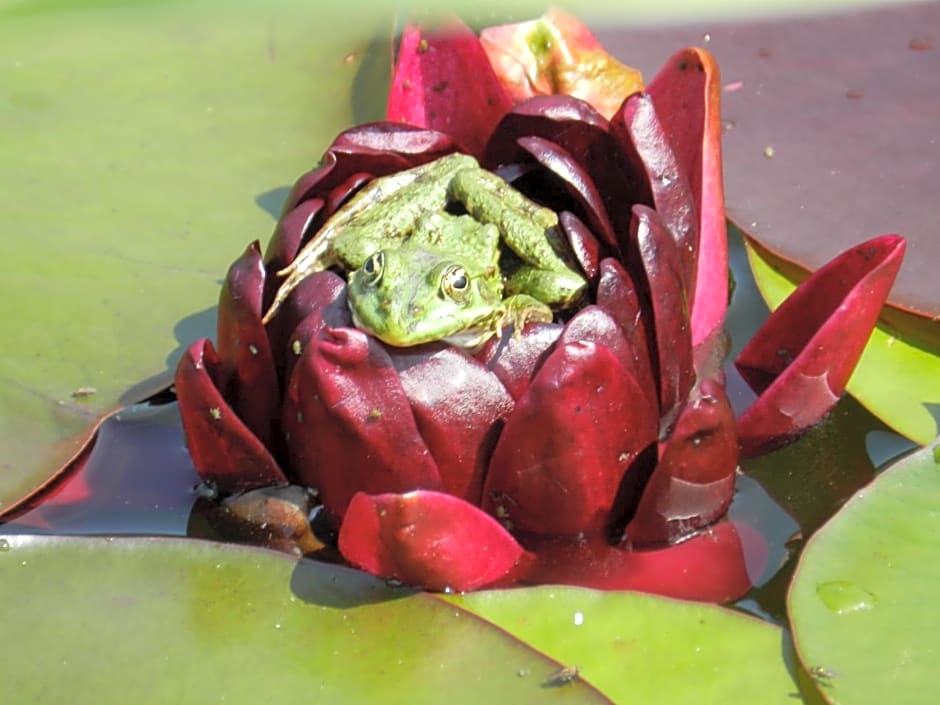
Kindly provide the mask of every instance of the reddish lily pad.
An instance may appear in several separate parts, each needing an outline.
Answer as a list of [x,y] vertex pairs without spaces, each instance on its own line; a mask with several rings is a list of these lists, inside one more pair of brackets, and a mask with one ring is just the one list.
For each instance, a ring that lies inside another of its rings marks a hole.
[[265,702],[294,701],[307,696],[330,703],[412,703],[419,702],[610,703],[586,682],[571,683],[564,689],[543,689],[542,680],[562,665],[469,613],[430,596],[391,588],[363,573],[311,561],[297,561],[273,552],[191,540],[163,539],[91,539],[0,536],[0,617],[5,629],[0,654],[4,667],[0,700],[11,705],[68,699],[71,703]]
[[893,465],[853,498],[812,538],[803,553],[787,599],[796,647],[807,671],[827,701],[851,704],[882,703],[887,692],[893,702],[930,702],[937,682],[935,653],[940,649],[940,632],[933,627],[938,621],[936,586],[940,576],[940,543],[936,540],[940,529],[940,447],[935,443]]
[[890,303],[924,318],[916,339],[935,341],[940,334],[940,280],[932,271],[940,256],[940,240],[935,235],[935,185],[940,179],[940,162],[937,158],[936,124],[940,116],[940,99],[934,79],[940,69],[940,47],[928,29],[940,22],[940,3],[928,2],[846,13],[729,24],[694,22],[680,29],[607,27],[597,32],[599,39],[617,58],[631,62],[650,76],[676,47],[700,45],[712,52],[721,68],[724,166],[728,214],[740,227],[780,254],[812,271],[854,243],[885,232],[900,232],[908,238],[909,252]]

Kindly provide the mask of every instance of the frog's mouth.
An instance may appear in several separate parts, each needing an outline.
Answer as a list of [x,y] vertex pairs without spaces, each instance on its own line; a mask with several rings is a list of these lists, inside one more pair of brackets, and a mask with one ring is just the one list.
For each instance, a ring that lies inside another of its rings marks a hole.
[[[465,349],[472,353],[479,349],[493,334],[492,327],[476,327],[463,330],[448,336],[436,338],[453,346]],[[349,308],[354,326],[385,343],[394,347],[405,347],[400,340],[389,339],[371,326],[360,317],[355,307],[350,304]],[[409,345],[416,345],[429,341],[418,341]]]

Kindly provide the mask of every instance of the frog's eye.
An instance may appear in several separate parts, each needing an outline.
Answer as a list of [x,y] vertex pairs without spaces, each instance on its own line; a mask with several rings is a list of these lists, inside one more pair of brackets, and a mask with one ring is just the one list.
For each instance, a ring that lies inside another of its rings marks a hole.
[[361,270],[365,277],[367,284],[376,285],[381,281],[384,271],[385,259],[383,251],[377,251],[368,258],[362,266]]
[[466,300],[470,289],[470,280],[464,268],[458,265],[450,265],[444,272],[442,278],[441,287],[444,294],[458,302],[462,302]]

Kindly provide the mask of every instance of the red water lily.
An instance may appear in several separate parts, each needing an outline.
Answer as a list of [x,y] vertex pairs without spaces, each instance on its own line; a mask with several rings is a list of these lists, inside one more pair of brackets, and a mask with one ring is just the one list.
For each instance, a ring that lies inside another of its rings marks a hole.
[[[753,453],[799,435],[835,404],[866,341],[900,264],[904,240],[886,235],[840,257],[815,275],[772,318],[741,355],[741,372],[762,394],[737,425],[724,390],[722,328],[728,297],[726,234],[721,175],[718,71],[709,53],[687,48],[674,55],[644,91],[634,72],[607,56],[584,26],[556,13],[536,22],[483,31],[483,41],[457,22],[432,32],[410,26],[403,34],[385,122],[357,126],[337,136],[319,166],[296,181],[264,258],[256,242],[231,266],[220,298],[217,349],[208,339],[192,343],[176,371],[176,388],[190,451],[199,473],[226,494],[287,482],[313,487],[339,531],[338,548],[348,562],[374,574],[437,590],[547,581],[644,590],[697,599],[728,600],[749,589],[740,528],[723,518],[733,495],[739,449]],[[506,332],[474,354],[438,342],[407,348],[388,347],[351,325],[342,275],[327,270],[304,279],[267,327],[261,321],[285,267],[331,214],[366,182],[459,151],[469,154],[557,213],[592,292],[584,306],[564,319]]]

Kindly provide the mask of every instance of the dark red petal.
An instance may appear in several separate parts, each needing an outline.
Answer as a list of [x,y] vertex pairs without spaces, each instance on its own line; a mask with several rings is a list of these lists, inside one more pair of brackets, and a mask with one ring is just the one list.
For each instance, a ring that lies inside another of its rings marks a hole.
[[336,138],[323,157],[321,164],[298,179],[285,203],[282,215],[287,214],[301,203],[315,197],[325,197],[333,189],[357,172],[366,172],[379,177],[425,163],[458,150],[458,145],[451,136],[439,132],[408,125],[384,122],[378,122],[357,126],[342,133]]
[[479,362],[456,348],[442,344],[433,344],[414,348],[389,349],[392,361],[398,371],[402,386],[410,402],[418,429],[436,461],[444,490],[474,504],[479,504],[487,466],[504,418],[512,411],[514,401],[497,377]]
[[597,305],[608,313],[619,325],[633,352],[633,369],[638,383],[650,398],[656,398],[657,387],[654,381],[650,355],[654,351],[650,348],[646,321],[652,318],[651,310],[644,313],[641,309],[642,304],[636,287],[628,272],[618,260],[606,257],[601,263],[595,299]]
[[380,343],[355,328],[328,329],[322,337],[300,351],[284,401],[282,421],[292,465],[297,476],[305,484],[318,490],[324,505],[334,516],[342,516],[349,501],[356,492],[402,492],[420,488],[439,489],[441,485],[437,467],[417,429],[409,404],[389,357]]
[[264,259],[269,275],[266,282],[265,302],[268,306],[280,284],[275,274],[289,265],[297,255],[302,245],[315,231],[313,227],[325,204],[324,199],[313,198],[299,204],[280,219],[267,246]]
[[598,276],[601,257],[601,245],[592,231],[580,218],[568,211],[561,211],[559,215],[559,224],[580,266],[590,282],[595,283]]
[[649,375],[649,365],[645,348],[635,348],[633,339],[627,335],[614,317],[599,305],[589,305],[581,310],[567,323],[558,344],[586,341],[598,343],[610,350],[617,358],[627,373],[637,381],[639,387],[644,393],[642,397],[633,402],[645,407],[650,415],[658,415],[658,401],[655,388]]
[[265,269],[262,261],[259,243],[255,241],[230,267],[221,290],[218,311],[218,353],[227,383],[224,392],[231,406],[249,429],[266,445],[270,445],[280,396],[270,344],[265,328],[261,321],[263,291],[265,287]]
[[633,168],[646,175],[655,208],[663,222],[676,241],[682,285],[688,297],[694,292],[698,243],[698,217],[687,177],[672,150],[666,131],[659,118],[649,95],[641,93],[629,97],[611,121],[611,131]]
[[711,54],[701,48],[688,48],[678,52],[671,57],[650,84],[648,90],[682,171],[688,179],[699,220],[698,259],[695,294],[689,298],[692,303],[692,337],[694,346],[700,344],[716,329],[722,326],[727,305],[727,274],[728,262],[721,151],[720,80],[718,66]]
[[905,249],[905,240],[899,235],[883,235],[844,252],[814,273],[776,310],[740,353],[734,364],[759,396],[738,423],[742,452],[748,456],[782,445],[803,433],[833,407],[843,392],[875,324],[900,267]]
[[197,470],[204,480],[214,482],[223,495],[276,484],[287,484],[287,479],[270,453],[261,442],[238,417],[225,400],[220,390],[225,384],[221,361],[208,339],[195,341],[186,351],[177,367],[174,380],[177,397],[188,449]]
[[373,174],[366,172],[356,172],[348,177],[342,182],[331,189],[328,197],[326,201],[326,212],[331,214],[338,210],[357,190],[374,178]]
[[500,338],[492,338],[476,356],[489,369],[494,373],[515,400],[519,399],[524,393],[536,372],[556,342],[563,328],[560,324],[537,324],[527,324],[520,336],[511,330],[506,330]]
[[326,328],[348,327],[352,324],[346,296],[346,283],[342,277],[331,271],[316,272],[302,280],[286,300],[278,314],[268,325],[268,333],[273,349],[278,352],[279,372],[283,380],[290,380],[295,363],[299,356],[298,352],[307,349],[312,342],[318,339]]
[[511,535],[494,519],[469,503],[451,495],[430,491],[417,491],[404,494],[387,494],[371,495],[360,492],[352,498],[339,533],[339,548],[345,560],[372,574],[432,590],[468,591],[477,589],[505,579],[527,561],[527,555]]
[[464,25],[455,20],[434,32],[424,34],[415,26],[407,26],[403,33],[388,100],[387,118],[391,121],[433,128],[454,136],[470,153],[479,154],[500,118],[511,108],[512,103],[494,72],[477,36]]
[[637,244],[649,287],[654,320],[658,367],[658,376],[662,413],[668,427],[669,420],[685,399],[694,382],[694,370],[688,304],[681,282],[681,268],[679,252],[675,242],[659,218],[658,213],[644,206],[634,206],[635,219],[631,227],[631,236]]
[[660,444],[660,459],[646,487],[636,512],[625,531],[625,541],[635,548],[644,545],[661,545],[674,542],[714,522],[726,512],[733,496],[738,456],[737,440],[733,412],[722,385],[712,380],[704,380],[693,391],[668,439]]
[[610,350],[593,342],[576,342],[554,348],[509,418],[494,452],[484,491],[484,508],[520,531],[539,535],[572,536],[582,533],[607,533],[622,476],[637,454],[656,439],[658,416],[636,400],[644,398],[637,384]]
[[538,137],[523,137],[518,140],[519,145],[544,167],[558,176],[566,186],[571,196],[581,205],[591,227],[611,247],[617,248],[617,238],[609,218],[602,198],[590,175],[572,155],[556,144]]
[[746,527],[722,521],[704,533],[680,544],[659,550],[629,551],[607,545],[600,540],[579,542],[545,542],[529,547],[538,555],[535,565],[524,581],[534,584],[547,583],[568,584],[607,590],[632,590],[683,599],[713,602],[727,602],[742,597],[752,586],[743,548],[744,542],[762,540]]

